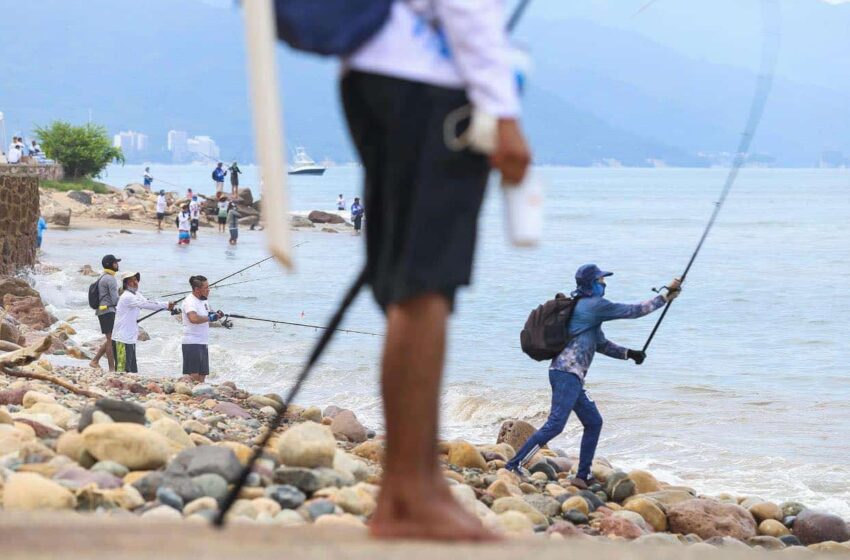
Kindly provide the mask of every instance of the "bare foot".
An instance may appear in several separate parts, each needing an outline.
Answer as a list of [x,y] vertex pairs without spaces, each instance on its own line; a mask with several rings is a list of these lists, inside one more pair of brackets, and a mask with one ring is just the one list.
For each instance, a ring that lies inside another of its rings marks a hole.
[[398,491],[387,486],[382,489],[377,508],[370,522],[370,532],[373,537],[384,539],[411,539],[488,542],[500,540],[498,536],[485,529],[478,518],[464,509],[454,499],[442,483],[429,492],[417,496],[407,490]]
[[99,363],[98,362],[90,361],[88,366],[94,369],[101,369],[101,367]]

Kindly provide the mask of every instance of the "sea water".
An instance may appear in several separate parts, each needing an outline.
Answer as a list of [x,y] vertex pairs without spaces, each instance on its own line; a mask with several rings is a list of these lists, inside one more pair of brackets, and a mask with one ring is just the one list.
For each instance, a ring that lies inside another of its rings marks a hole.
[[[642,366],[597,355],[586,381],[605,421],[598,452],[624,468],[646,468],[666,481],[686,484],[706,493],[728,491],[776,500],[796,499],[850,518],[850,290],[850,173],[846,170],[744,170]],[[519,332],[530,310],[559,291],[570,292],[576,267],[589,261],[615,273],[608,283],[608,299],[634,303],[655,296],[650,290],[682,272],[713,208],[727,171],[698,169],[587,169],[539,168],[546,185],[545,243],[535,250],[510,248],[503,232],[501,199],[494,184],[482,210],[473,287],[462,292],[451,325],[443,398],[442,436],[494,442],[502,420],[518,417],[539,426],[545,420],[550,400],[546,363],[530,361],[519,349]],[[176,246],[176,231],[169,222],[166,232],[46,231],[43,261],[61,266],[62,272],[37,277],[37,286],[59,317],[80,314],[78,341],[96,339],[98,326],[86,303],[87,279],[75,271],[85,263],[96,267],[106,252],[120,256],[122,269],[141,271],[141,292],[150,297],[187,289],[189,275],[202,274],[213,281],[266,256],[263,233],[242,229],[235,248],[214,228],[203,228],[189,247]],[[325,233],[318,230],[294,232],[296,270],[291,275],[271,261],[231,280],[259,280],[213,291],[209,301],[215,310],[316,325],[325,323],[364,260],[364,239],[347,233]],[[285,392],[319,334],[315,329],[234,320],[235,328],[211,330],[212,381],[231,380],[255,392]],[[382,337],[341,333],[337,335],[297,401],[302,403],[351,407],[367,425],[381,429],[378,367]],[[341,192],[350,204],[360,192],[361,170],[353,167],[331,167],[323,177],[290,177],[293,210],[333,210]],[[178,377],[180,373],[180,325],[164,313],[142,323],[153,339],[138,346],[141,373]],[[152,166],[156,187],[213,193],[209,166]],[[658,314],[643,318],[609,323],[604,328],[607,338],[629,348],[641,348]],[[344,327],[381,334],[385,322],[366,291],[349,311]],[[142,166],[110,167],[108,182],[117,185],[140,181]],[[565,432],[552,445],[576,454],[581,426],[572,416]],[[240,183],[257,191],[257,168],[245,165]]]

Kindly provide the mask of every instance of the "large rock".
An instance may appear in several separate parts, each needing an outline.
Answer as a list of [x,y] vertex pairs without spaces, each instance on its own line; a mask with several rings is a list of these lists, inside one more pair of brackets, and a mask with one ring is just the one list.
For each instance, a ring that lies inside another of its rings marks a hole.
[[693,533],[704,539],[715,537],[730,537],[740,540],[745,540],[756,535],[756,524],[751,514],[739,505],[722,503],[704,499],[692,499],[672,505],[668,509],[668,524],[671,532],[685,534]]
[[332,467],[336,448],[336,442],[330,428],[326,426],[312,422],[304,422],[288,429],[278,440],[278,452],[282,463],[287,466],[312,468],[317,467]]
[[7,293],[18,297],[40,297],[39,292],[34,289],[23,279],[12,277],[0,277],[0,302]]
[[827,541],[843,542],[850,540],[850,531],[844,520],[833,514],[808,509],[800,512],[793,526],[793,534],[806,546]]
[[379,463],[383,461],[385,450],[383,442],[378,440],[370,440],[360,444],[351,451],[356,455],[376,463]]
[[641,470],[634,470],[628,473],[628,478],[633,481],[635,488],[635,494],[644,494],[654,492],[661,490],[661,487],[657,479],[649,472]]
[[254,201],[253,195],[251,189],[247,187],[243,187],[238,189],[237,194],[237,200],[240,205],[251,206],[253,205]]
[[501,425],[496,444],[505,443],[510,445],[514,450],[518,451],[537,429],[527,422],[520,420],[507,420]]
[[630,520],[620,517],[610,516],[602,519],[599,525],[600,532],[606,536],[623,538],[629,540],[638,538],[644,534],[641,528]]
[[63,210],[59,210],[54,213],[46,218],[47,222],[55,225],[67,227],[70,226],[71,214],[71,209],[65,209]]
[[7,294],[3,296],[2,304],[5,310],[20,323],[28,326],[36,330],[46,330],[53,322],[53,320],[46,310],[39,296],[16,296],[12,294]]
[[353,443],[361,443],[367,440],[367,430],[359,421],[354,413],[349,410],[343,410],[334,417],[330,426],[331,430],[336,437],[340,436]]
[[312,223],[331,224],[340,224],[345,223],[345,219],[336,214],[315,210],[308,214],[308,218]]
[[29,391],[25,386],[20,388],[12,389],[7,389],[0,391],[0,405],[22,405],[24,396]]
[[82,432],[85,449],[94,457],[99,460],[108,460],[116,462],[125,466],[132,470],[144,470],[157,469],[166,463],[170,454],[170,446],[168,440],[161,435],[140,425],[133,423],[112,423],[108,424],[94,424],[88,427]]
[[662,532],[667,530],[667,516],[661,505],[656,501],[646,498],[639,498],[630,501],[625,505],[625,509],[639,514],[655,531]]
[[61,485],[34,473],[21,472],[12,474],[6,481],[3,494],[3,510],[10,511],[59,510],[71,509],[76,506],[76,499],[70,491]]
[[49,415],[54,424],[63,430],[67,428],[69,423],[77,416],[74,412],[57,403],[39,402],[32,405],[28,410],[29,413],[39,415],[37,414]]
[[627,474],[621,471],[615,471],[607,478],[605,486],[605,491],[611,500],[618,503],[622,502],[631,496],[635,493],[636,485],[634,481],[629,478]]
[[748,509],[755,519],[758,524],[765,520],[770,519],[781,521],[783,518],[782,509],[776,504],[769,502],[760,502],[749,507]]
[[696,497],[694,494],[683,490],[671,490],[670,489],[631,497],[623,504],[626,505],[632,501],[641,498],[646,498],[651,499],[666,507],[668,507],[683,502],[691,500]]
[[231,483],[238,479],[242,469],[241,464],[232,450],[226,447],[214,446],[201,446],[190,449],[186,449],[179,453],[169,465],[166,472],[173,474],[183,474],[192,477],[204,474],[218,474]]
[[162,487],[171,489],[187,503],[204,496],[204,490],[193,479],[183,475],[177,475],[158,471],[154,471],[133,482],[132,486],[138,490],[145,500],[150,501],[155,499],[158,490]]
[[110,417],[114,422],[125,422],[145,425],[145,408],[138,404],[133,402],[107,398],[103,398],[96,401],[94,406],[83,409],[79,423],[77,428],[81,431],[88,427],[92,422],[92,415],[95,410],[101,411]]
[[164,417],[157,420],[150,425],[151,430],[158,433],[168,439],[174,451],[181,451],[188,448],[194,448],[195,444],[180,424],[175,419]]
[[486,470],[487,465],[482,455],[474,446],[467,442],[463,441],[459,441],[450,443],[448,458],[448,462],[453,465],[464,468],[474,468]]
[[92,204],[92,197],[91,193],[83,191],[72,191],[68,192],[68,198],[69,198],[77,202],[88,206]]
[[302,227],[313,228],[315,227],[312,221],[306,217],[299,215],[292,215],[291,218],[291,225],[294,227]]

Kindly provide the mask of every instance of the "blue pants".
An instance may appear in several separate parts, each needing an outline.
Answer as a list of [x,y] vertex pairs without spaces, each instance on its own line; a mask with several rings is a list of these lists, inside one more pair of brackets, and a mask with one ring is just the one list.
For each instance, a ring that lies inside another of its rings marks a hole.
[[574,374],[550,369],[549,376],[552,392],[552,402],[549,416],[545,424],[531,436],[507,466],[511,468],[517,467],[533,456],[539,449],[561,433],[565,428],[570,412],[574,410],[584,429],[580,450],[580,458],[577,476],[583,479],[589,479],[591,466],[596,450],[603,423],[602,418],[594,402],[587,394],[580,379]]

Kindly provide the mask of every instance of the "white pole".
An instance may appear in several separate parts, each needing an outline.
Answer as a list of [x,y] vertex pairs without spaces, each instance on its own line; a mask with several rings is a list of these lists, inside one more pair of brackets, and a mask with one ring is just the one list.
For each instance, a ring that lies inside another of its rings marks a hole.
[[262,211],[271,255],[288,268],[293,268],[290,245],[290,219],[288,213],[288,201],[281,99],[275,53],[276,36],[273,0],[250,0],[243,3],[248,66],[256,149],[261,171],[262,197]]
[[5,153],[6,145],[7,147],[6,137],[5,120],[3,112],[0,112],[0,124],[2,124],[2,128],[3,142],[2,147],[0,147],[0,152]]

